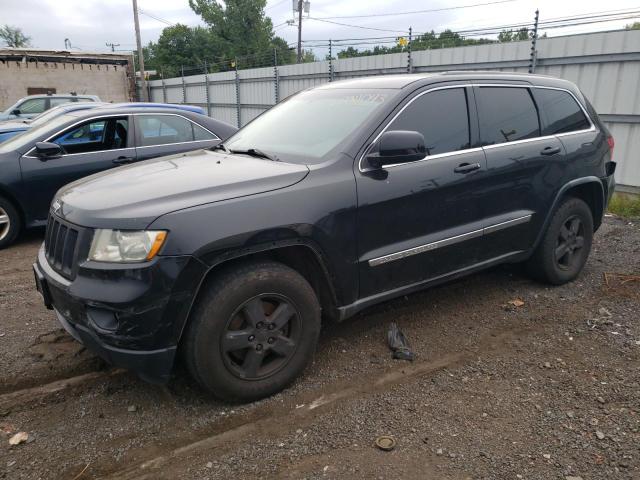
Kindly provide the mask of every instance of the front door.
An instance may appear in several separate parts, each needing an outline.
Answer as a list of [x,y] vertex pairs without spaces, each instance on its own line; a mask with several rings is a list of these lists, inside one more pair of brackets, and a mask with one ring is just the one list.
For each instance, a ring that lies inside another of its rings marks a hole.
[[471,87],[457,86],[439,88],[417,94],[385,128],[386,131],[401,130],[414,130],[424,134],[428,156],[420,161],[384,167],[379,170],[366,168],[366,159],[355,169],[358,197],[358,237],[360,288],[360,299],[441,276],[472,265],[477,261],[482,240],[482,181],[486,168],[485,156],[481,148],[471,148],[477,141],[477,123],[468,119],[476,117]]
[[32,207],[31,217],[37,220],[46,220],[50,204],[55,194],[62,186],[89,175],[121,165],[135,161],[135,148],[131,145],[132,139],[129,116],[111,117],[95,118],[67,128],[47,141],[60,145],[64,153],[60,158],[42,160],[36,156],[34,148],[20,159],[24,190],[33,199],[30,203]]

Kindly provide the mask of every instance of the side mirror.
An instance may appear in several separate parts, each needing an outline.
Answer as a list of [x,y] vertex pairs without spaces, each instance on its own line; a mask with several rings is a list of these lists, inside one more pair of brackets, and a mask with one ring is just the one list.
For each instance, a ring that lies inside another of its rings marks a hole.
[[20,109],[15,109],[11,111],[11,115],[20,116],[21,114],[21,113]]
[[61,157],[63,153],[62,147],[58,144],[46,142],[37,142],[35,147],[38,156],[40,160],[44,161]]
[[424,137],[421,133],[414,131],[396,130],[383,133],[378,142],[378,148],[376,152],[371,153],[367,156],[367,160],[370,165],[375,168],[379,168],[389,164],[413,162],[424,159],[427,153]]

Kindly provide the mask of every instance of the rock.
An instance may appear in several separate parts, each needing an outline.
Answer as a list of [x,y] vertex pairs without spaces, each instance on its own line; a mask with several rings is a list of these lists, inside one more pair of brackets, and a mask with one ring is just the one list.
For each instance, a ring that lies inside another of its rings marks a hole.
[[128,412],[135,412],[137,411],[137,407],[134,405],[132,405],[128,407]]
[[605,434],[602,432],[598,430],[595,433],[597,438],[600,440],[603,440],[605,438]]
[[583,480],[583,478],[578,476],[565,476],[565,480]]
[[29,438],[29,436],[27,432],[19,432],[12,436],[9,440],[9,444],[13,446],[18,445],[22,443],[27,441]]
[[444,453],[442,448],[438,448],[436,451],[436,455],[440,456]]
[[592,418],[589,423],[593,426],[597,426],[599,423],[598,419],[596,418]]
[[208,462],[206,465],[206,468],[211,469],[213,467],[213,463],[212,462]]
[[543,454],[543,458],[547,459],[548,461],[551,457],[551,455],[550,454]]
[[569,412],[566,412],[567,417],[571,419],[575,418],[574,417],[574,413],[571,411],[567,411]]
[[597,400],[600,404],[604,404],[606,403],[605,399],[601,396],[599,396],[598,395]]
[[612,313],[607,309],[603,307],[601,307],[598,312],[599,312],[600,315],[610,317],[612,316]]
[[549,362],[545,362],[543,365],[545,369],[546,368],[548,369],[552,368],[551,364]]

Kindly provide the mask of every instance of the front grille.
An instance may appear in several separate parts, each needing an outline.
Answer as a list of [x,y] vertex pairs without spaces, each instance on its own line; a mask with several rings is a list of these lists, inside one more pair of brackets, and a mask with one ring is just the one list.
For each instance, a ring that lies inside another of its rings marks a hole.
[[73,272],[78,246],[79,230],[72,225],[64,223],[52,215],[50,215],[48,221],[45,238],[45,255],[51,267],[57,272],[67,278],[71,278]]

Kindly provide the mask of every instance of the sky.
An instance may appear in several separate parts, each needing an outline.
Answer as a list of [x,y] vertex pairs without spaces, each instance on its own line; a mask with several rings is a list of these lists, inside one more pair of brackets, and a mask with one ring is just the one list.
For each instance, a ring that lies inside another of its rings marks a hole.
[[[640,4],[629,0],[520,0],[501,0],[501,3],[434,12],[363,18],[335,18],[330,21],[372,28],[377,30],[338,25],[309,18],[303,20],[303,40],[351,38],[403,35],[411,25],[414,32],[441,31],[447,28],[458,30],[532,21],[536,8],[540,10],[540,20],[584,14],[626,9],[640,10]],[[111,51],[106,42],[119,44],[115,49],[129,51],[136,48],[131,0],[0,0],[0,23],[20,27],[31,39],[32,46],[45,49],[63,49],[66,37],[74,48],[90,51]],[[493,1],[487,0],[311,0],[310,17],[327,17],[380,14],[473,5]],[[202,24],[202,20],[189,9],[188,0],[137,0],[140,11],[156,17],[140,14],[142,42],[146,44],[157,39],[167,23],[181,23],[193,26]],[[277,34],[289,42],[297,41],[297,28],[283,23],[293,18],[291,0],[268,0],[266,14],[271,17]],[[623,28],[625,24],[640,20],[640,15],[635,19],[549,30],[548,36]]]

